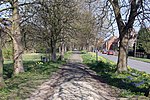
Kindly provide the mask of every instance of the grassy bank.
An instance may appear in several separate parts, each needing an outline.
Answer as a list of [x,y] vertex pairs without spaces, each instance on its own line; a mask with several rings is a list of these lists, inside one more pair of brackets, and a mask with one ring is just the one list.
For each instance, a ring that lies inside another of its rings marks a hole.
[[[0,100],[23,100],[31,95],[30,94],[30,93],[36,90],[37,86],[41,84],[50,78],[50,75],[52,75],[52,73],[58,70],[59,66],[66,63],[65,61],[58,61],[54,63],[55,62],[50,62],[44,63],[40,61],[40,57],[45,54],[25,54],[27,55],[23,55],[24,62],[24,66],[25,72],[20,74],[16,76],[13,76],[13,65],[11,61],[5,61],[4,68],[4,74],[5,82],[7,86],[4,88],[0,90]],[[65,55],[65,59],[71,55],[71,52],[67,52]]]
[[99,61],[97,63],[95,58],[96,58],[94,53],[87,53],[82,55],[85,64],[87,64],[90,68],[91,69],[97,72],[97,73],[104,81],[105,82],[110,85],[115,87],[119,88],[120,92],[120,96],[122,97],[126,97],[141,96],[147,95],[149,86],[150,86],[150,75],[145,73],[146,72],[141,72],[130,68],[129,66],[128,69],[130,71],[122,74],[117,74],[115,73],[116,65],[115,63],[102,57],[98,57]]

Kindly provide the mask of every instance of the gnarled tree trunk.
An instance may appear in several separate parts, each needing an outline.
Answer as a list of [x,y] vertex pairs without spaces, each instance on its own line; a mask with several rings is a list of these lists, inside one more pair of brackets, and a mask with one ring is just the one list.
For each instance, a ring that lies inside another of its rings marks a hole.
[[13,54],[14,68],[14,73],[15,75],[21,73],[19,72],[24,72],[23,63],[22,55],[23,51],[23,47],[21,39],[22,38],[20,30],[20,26],[19,23],[20,25],[19,11],[18,0],[14,0],[13,7],[12,20],[13,18],[12,26],[12,30],[11,30],[13,42]]

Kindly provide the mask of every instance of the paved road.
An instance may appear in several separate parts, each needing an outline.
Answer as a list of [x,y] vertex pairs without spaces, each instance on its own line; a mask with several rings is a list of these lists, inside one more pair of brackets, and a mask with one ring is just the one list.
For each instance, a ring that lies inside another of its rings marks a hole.
[[[136,69],[140,71],[144,71],[150,74],[150,63],[148,63],[144,62],[131,59],[128,59],[128,65],[132,67],[130,68],[132,68]],[[118,57],[116,56],[103,54],[99,53],[99,55],[104,57],[117,63],[117,61]]]

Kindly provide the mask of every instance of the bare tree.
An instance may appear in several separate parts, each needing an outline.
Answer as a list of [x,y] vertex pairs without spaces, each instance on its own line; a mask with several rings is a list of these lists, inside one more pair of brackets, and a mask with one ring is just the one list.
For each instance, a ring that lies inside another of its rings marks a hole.
[[[10,32],[7,32],[12,40],[13,48],[13,55],[14,69],[14,73],[15,75],[21,73],[19,72],[24,72],[23,63],[22,56],[24,49],[23,51],[23,47],[22,40],[21,42],[22,36],[20,26],[22,22],[20,21],[23,21],[20,16],[20,7],[25,6],[23,5],[33,4],[31,3],[35,4],[32,2],[33,3],[29,2],[29,3],[24,2],[22,3],[18,0],[2,0],[1,2],[0,0],[0,5],[4,5],[2,9],[0,9],[0,13],[3,13],[3,16],[1,16],[8,20],[11,23],[9,23],[11,28],[8,28]],[[5,16],[6,15],[8,16]]]
[[24,72],[23,64],[22,59],[22,54],[23,52],[21,40],[20,24],[19,9],[19,4],[18,0],[14,0],[10,1],[5,0],[0,3],[6,5],[8,3],[12,6],[8,7],[7,7],[1,10],[0,12],[10,11],[6,14],[9,14],[11,11],[11,14],[9,15],[9,19],[6,19],[10,21],[8,22],[11,22],[11,30],[10,28],[11,33],[8,32],[8,33],[10,36],[13,42],[13,50],[14,54],[13,52],[14,69],[14,74],[19,74],[20,72]]
[[[106,4],[107,10],[108,8],[110,12],[108,13],[110,14],[109,17],[111,18],[111,22],[116,22],[119,32],[119,50],[118,60],[117,67],[117,72],[120,72],[127,71],[127,61],[128,55],[127,57],[128,51],[128,44],[131,37],[132,37],[131,34],[130,34],[136,24],[137,25],[143,24],[144,20],[148,23],[150,22],[149,20],[150,16],[149,17],[150,12],[150,8],[146,5],[150,3],[149,0],[116,0],[109,0],[105,2],[107,5]],[[138,19],[139,21],[139,22],[137,21]],[[112,20],[113,19],[115,20]]]
[[[5,84],[3,77],[3,61],[2,48],[2,28],[0,24],[0,88],[2,88],[6,85]],[[0,23],[1,25],[1,21]]]
[[39,2],[41,3],[34,8],[33,8],[37,13],[32,18],[28,19],[27,24],[28,26],[28,23],[32,24],[33,31],[34,30],[36,30],[36,34],[34,36],[39,39],[39,40],[45,44],[45,48],[46,48],[50,49],[51,53],[51,59],[52,61],[56,61],[56,53],[58,45],[61,41],[62,46],[63,45],[65,44],[62,44],[66,39],[71,34],[72,26],[73,21],[76,16],[76,5],[75,1],[56,0],[52,0],[50,1],[46,0],[41,2]]
[[[128,55],[127,57],[128,51],[128,47],[129,41],[132,37],[131,31],[132,33],[133,28],[137,27],[144,26],[148,25],[150,21],[150,8],[148,5],[150,2],[149,0],[111,0],[86,0],[87,2],[88,4],[89,2],[89,8],[92,8],[98,19],[99,25],[101,26],[100,29],[101,30],[103,29],[108,31],[109,29],[109,33],[113,34],[114,36],[114,29],[116,29],[117,28],[119,32],[119,42],[120,40],[118,60],[117,67],[117,72],[120,72],[127,71],[127,61]],[[108,24],[104,25],[106,22],[103,21],[107,20],[107,23]],[[95,7],[95,9],[93,9],[94,5]],[[92,3],[92,6],[90,6],[91,5]],[[101,32],[103,31],[99,31]],[[95,3],[97,4],[94,4]]]

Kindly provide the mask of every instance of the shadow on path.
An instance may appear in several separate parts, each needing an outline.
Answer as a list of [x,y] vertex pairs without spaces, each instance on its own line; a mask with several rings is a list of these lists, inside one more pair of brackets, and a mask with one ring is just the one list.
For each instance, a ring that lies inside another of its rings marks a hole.
[[49,81],[48,81],[44,83],[33,93],[32,94],[30,98],[26,100],[119,100],[116,98],[119,91],[116,90],[107,85],[108,84],[103,83],[101,79],[97,76],[95,72],[91,70],[86,66],[82,64],[81,65],[82,60],[79,54],[76,53],[72,55],[70,60],[69,60],[68,64],[61,66],[61,68],[57,72],[53,74]]

